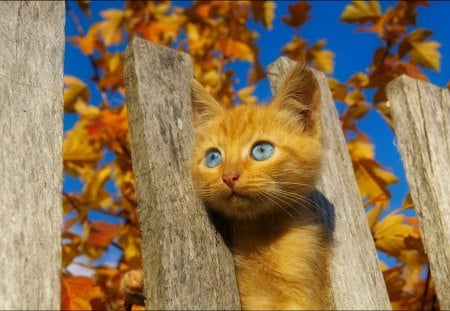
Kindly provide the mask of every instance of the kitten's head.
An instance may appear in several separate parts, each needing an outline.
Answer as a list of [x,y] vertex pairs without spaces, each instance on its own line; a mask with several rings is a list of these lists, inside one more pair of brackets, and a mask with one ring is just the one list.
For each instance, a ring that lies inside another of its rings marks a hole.
[[287,76],[278,93],[270,105],[240,105],[225,109],[193,79],[191,87],[192,105],[195,129],[195,150],[191,165],[194,183],[200,197],[207,205],[228,216],[239,219],[250,218],[266,213],[283,212],[290,206],[302,203],[306,206],[310,204],[308,196],[313,189],[320,170],[322,154],[320,140],[320,97],[318,85],[311,71],[303,64],[297,64]]

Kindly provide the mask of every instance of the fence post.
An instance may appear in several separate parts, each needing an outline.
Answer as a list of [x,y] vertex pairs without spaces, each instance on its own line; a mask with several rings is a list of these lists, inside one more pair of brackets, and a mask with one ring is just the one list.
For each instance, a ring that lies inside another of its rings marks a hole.
[[428,83],[405,76],[401,76],[390,83],[387,88],[387,94],[391,108],[398,147],[402,157],[407,179],[419,222],[420,231],[425,251],[429,259],[431,273],[434,279],[441,310],[450,310],[450,163],[450,95],[448,90],[439,88]]
[[[328,213],[328,217],[331,218],[330,225],[334,232],[334,247],[331,268],[331,295],[336,309],[343,310],[357,309],[384,310],[391,308],[382,274],[378,264],[375,247],[361,200],[339,120],[325,75],[320,72],[313,70],[321,89],[321,95],[323,106],[322,114],[323,140],[327,149],[324,168],[318,187],[320,191],[316,192],[315,202]],[[285,57],[282,57],[268,67],[268,75],[272,90],[274,94],[288,71],[294,66],[295,62]]]
[[60,308],[61,240],[62,208],[62,179],[63,175],[62,154],[63,129],[62,125],[63,109],[63,67],[65,10],[63,2],[47,2],[8,1],[0,3],[0,133],[0,224],[1,232],[0,245],[1,255],[0,309],[42,309],[55,310]]
[[128,108],[133,169],[135,177],[139,214],[143,239],[142,244],[146,309],[239,309],[240,305],[236,282],[232,255],[212,225],[204,208],[194,192],[188,166],[193,146],[193,135],[190,99],[190,81],[194,75],[190,58],[187,54],[136,38],[129,45],[125,53],[125,71],[126,99]]

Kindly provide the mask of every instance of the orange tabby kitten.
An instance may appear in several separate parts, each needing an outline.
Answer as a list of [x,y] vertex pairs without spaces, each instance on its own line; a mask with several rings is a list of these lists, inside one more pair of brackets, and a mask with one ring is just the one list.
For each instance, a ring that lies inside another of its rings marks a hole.
[[320,97],[318,85],[312,73],[303,63],[299,63],[290,72],[270,105],[240,105],[228,108],[223,107],[193,79],[192,85],[192,105],[195,129],[195,150],[191,166],[194,183],[199,195],[207,206],[222,214],[230,221],[232,245],[242,310],[323,309],[330,307],[328,270],[330,246],[326,228],[311,198],[321,168],[322,150],[320,140]]

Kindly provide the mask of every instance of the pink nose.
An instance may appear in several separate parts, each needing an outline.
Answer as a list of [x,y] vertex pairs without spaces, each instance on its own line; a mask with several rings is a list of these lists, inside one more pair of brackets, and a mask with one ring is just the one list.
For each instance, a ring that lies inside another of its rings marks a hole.
[[228,187],[233,188],[235,184],[238,180],[240,175],[237,173],[231,173],[229,174],[224,174],[222,177],[224,183],[228,185]]

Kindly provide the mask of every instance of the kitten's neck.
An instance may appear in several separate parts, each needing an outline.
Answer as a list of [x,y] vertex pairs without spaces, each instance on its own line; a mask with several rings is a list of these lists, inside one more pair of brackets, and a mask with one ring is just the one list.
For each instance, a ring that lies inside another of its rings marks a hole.
[[252,251],[252,245],[260,247],[261,243],[269,245],[287,232],[293,228],[305,227],[323,225],[320,218],[320,214],[316,211],[306,210],[304,206],[296,206],[282,210],[278,209],[252,218],[240,219],[231,221],[231,231],[234,249],[245,252]]

